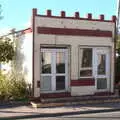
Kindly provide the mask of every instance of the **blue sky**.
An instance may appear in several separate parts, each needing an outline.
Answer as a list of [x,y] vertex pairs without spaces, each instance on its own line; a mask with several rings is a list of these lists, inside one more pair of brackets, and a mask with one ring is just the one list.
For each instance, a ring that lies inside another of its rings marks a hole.
[[21,29],[27,27],[31,17],[32,9],[33,8],[37,8],[39,14],[46,14],[46,9],[50,9],[52,10],[54,15],[59,15],[61,10],[65,10],[67,15],[69,16],[73,16],[74,14],[74,12],[79,11],[81,17],[86,17],[84,16],[88,13],[92,13],[94,18],[98,18],[99,16],[99,14],[105,14],[105,19],[111,19],[111,16],[116,14],[117,6],[117,0],[0,0],[0,5],[1,3],[3,11],[2,15],[4,16],[4,19],[0,21],[0,29],[14,28]]

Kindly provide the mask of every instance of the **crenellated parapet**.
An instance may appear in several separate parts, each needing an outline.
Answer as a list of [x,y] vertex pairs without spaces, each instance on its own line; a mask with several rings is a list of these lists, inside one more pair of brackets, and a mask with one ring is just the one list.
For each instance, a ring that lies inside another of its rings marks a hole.
[[115,15],[112,16],[110,20],[106,20],[105,17],[105,15],[103,14],[99,15],[99,18],[96,19],[92,17],[92,13],[89,13],[85,16],[87,17],[81,17],[79,12],[75,12],[74,15],[74,16],[69,17],[71,16],[66,16],[66,12],[65,11],[61,11],[60,14],[60,16],[56,16],[52,14],[52,10],[46,10],[46,15],[42,15],[37,13],[37,9],[35,8],[33,8],[33,16],[41,16],[48,17],[59,18],[72,19],[88,20],[95,21],[109,22],[116,22],[116,18],[117,19]]

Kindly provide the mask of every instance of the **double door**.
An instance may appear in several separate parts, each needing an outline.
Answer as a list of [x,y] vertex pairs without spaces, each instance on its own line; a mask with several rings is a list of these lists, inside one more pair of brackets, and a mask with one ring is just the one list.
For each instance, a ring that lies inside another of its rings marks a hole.
[[50,48],[46,49],[44,48],[42,49],[41,50],[41,75],[40,84],[41,82],[40,86],[41,84],[40,88],[41,92],[54,92],[67,91],[68,89],[68,50],[66,49],[60,49],[54,48],[56,49]]

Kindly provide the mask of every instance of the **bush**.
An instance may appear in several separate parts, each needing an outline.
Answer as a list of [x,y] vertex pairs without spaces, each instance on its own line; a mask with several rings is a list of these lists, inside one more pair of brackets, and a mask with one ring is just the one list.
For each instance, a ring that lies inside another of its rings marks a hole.
[[25,98],[26,97],[27,85],[23,77],[21,76],[22,77],[18,76],[20,77],[18,78],[13,75],[11,77],[10,75],[11,86],[10,91],[11,89],[11,94],[13,99]]
[[10,90],[10,86],[11,88],[10,82],[6,77],[5,75],[0,74],[0,100],[5,100],[9,99],[9,98],[11,95]]
[[27,85],[24,79],[25,78],[21,76],[17,77],[13,75],[8,76],[2,75],[0,75],[0,100],[8,100],[12,99],[12,100],[24,98],[27,96]]

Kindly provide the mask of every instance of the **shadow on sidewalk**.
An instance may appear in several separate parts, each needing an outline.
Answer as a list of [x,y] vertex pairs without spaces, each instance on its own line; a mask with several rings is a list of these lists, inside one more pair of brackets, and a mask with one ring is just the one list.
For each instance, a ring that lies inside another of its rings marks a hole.
[[0,103],[0,109],[2,109],[13,108],[17,107],[26,106],[30,106],[30,103],[28,102],[9,102],[7,103]]
[[108,109],[110,110],[104,110],[100,111],[102,110],[91,111],[85,112],[87,111],[75,112],[62,113],[48,114],[50,113],[46,114],[43,114],[29,115],[16,116],[8,117],[0,117],[0,120],[12,120],[23,119],[27,119],[34,118],[32,119],[37,118],[44,118],[48,117],[46,118],[51,117],[58,117],[63,118],[63,117],[67,118],[64,116],[69,116],[70,114],[70,116],[74,115],[87,114],[101,113],[104,112],[111,112],[120,111],[120,108],[119,110],[117,109],[112,110]]

